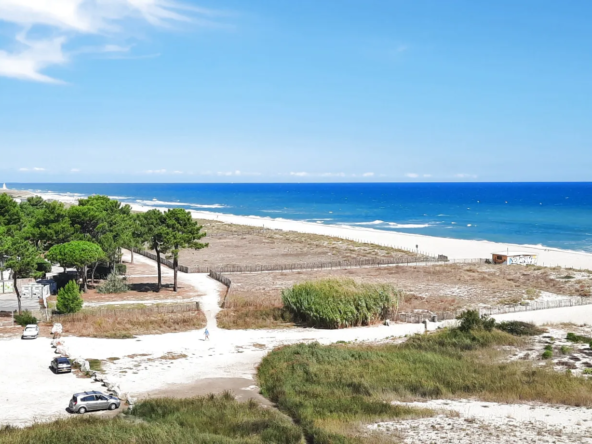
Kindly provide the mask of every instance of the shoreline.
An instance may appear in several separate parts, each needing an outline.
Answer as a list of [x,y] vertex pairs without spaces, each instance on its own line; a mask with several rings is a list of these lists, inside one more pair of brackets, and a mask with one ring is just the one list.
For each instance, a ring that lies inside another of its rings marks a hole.
[[[592,269],[592,253],[534,245],[528,245],[477,240],[458,239],[382,230],[373,228],[323,224],[312,222],[257,216],[242,216],[210,211],[186,209],[192,214],[194,219],[210,220],[226,223],[329,236],[357,241],[361,243],[372,243],[435,256],[444,255],[453,260],[483,258],[491,258],[492,253],[510,250],[536,254],[538,258],[537,264],[544,266],[561,266],[567,268]],[[52,193],[43,193],[20,190],[6,190],[11,192],[27,193],[47,199],[57,200],[69,204],[75,204],[82,195],[75,193],[66,194]],[[167,210],[167,207],[159,206],[158,207],[140,204],[123,202],[137,212],[145,212],[152,209]]]

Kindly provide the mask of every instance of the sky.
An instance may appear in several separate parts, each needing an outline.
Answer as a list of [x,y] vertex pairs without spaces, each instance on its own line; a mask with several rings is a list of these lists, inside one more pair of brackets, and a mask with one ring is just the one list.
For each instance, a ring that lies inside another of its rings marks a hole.
[[0,0],[0,182],[264,182],[591,181],[592,165],[592,3],[588,0],[559,1],[553,0],[490,1],[458,0],[219,0],[215,1],[123,0]]

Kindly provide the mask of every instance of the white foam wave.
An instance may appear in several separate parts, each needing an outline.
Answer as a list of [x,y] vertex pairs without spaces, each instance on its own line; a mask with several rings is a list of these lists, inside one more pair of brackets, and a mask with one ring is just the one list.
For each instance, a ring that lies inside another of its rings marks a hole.
[[430,224],[404,224],[392,223],[388,223],[389,227],[394,228],[410,228],[408,229],[415,228],[425,228],[430,226]]
[[220,204],[195,204],[180,202],[173,202],[161,201],[155,199],[151,200],[136,200],[138,203],[146,205],[167,206],[186,206],[198,208],[227,208],[227,206]]

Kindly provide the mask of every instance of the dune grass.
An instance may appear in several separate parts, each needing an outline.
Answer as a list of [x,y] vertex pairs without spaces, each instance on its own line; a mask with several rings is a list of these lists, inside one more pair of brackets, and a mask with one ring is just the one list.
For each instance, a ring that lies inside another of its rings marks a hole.
[[165,398],[144,401],[136,405],[130,414],[108,419],[90,415],[59,420],[51,423],[39,424],[24,429],[6,428],[0,431],[0,444],[23,444],[36,443],[43,444],[83,443],[104,444],[139,443],[160,444],[243,444],[276,443],[297,444],[302,443],[302,434],[299,428],[292,423],[290,419],[273,409],[262,408],[256,402],[238,403],[228,394],[187,399],[175,399]]
[[59,319],[64,328],[64,333],[79,336],[118,339],[132,338],[137,335],[169,333],[204,328],[206,324],[205,315],[200,311],[193,311],[177,313],[139,313],[135,310],[117,309],[116,315],[106,314],[96,311],[82,312],[72,319]]
[[388,344],[374,346],[345,344],[326,346],[315,344],[303,344],[288,346],[275,350],[264,359],[258,370],[259,382],[263,393],[301,425],[308,440],[317,443],[371,443],[375,438],[358,434],[360,424],[410,416],[422,416],[430,413],[390,404],[392,400],[407,401],[420,399],[477,397],[483,400],[505,402],[538,401],[579,406],[592,406],[592,381],[559,373],[524,362],[500,363],[500,346],[518,345],[522,339],[497,330],[465,332],[455,329],[431,335],[414,336],[402,345]]
[[282,292],[282,300],[285,308],[294,316],[295,320],[317,328],[328,328],[332,329],[366,325],[379,322],[388,318],[397,308],[403,294],[390,285],[384,284],[363,284],[350,279],[327,279],[297,284]]
[[217,323],[220,328],[229,329],[262,329],[287,328],[294,327],[292,316],[288,311],[284,309],[281,298],[274,296],[265,296],[253,297],[240,292],[231,292],[225,299],[222,309],[217,316]]

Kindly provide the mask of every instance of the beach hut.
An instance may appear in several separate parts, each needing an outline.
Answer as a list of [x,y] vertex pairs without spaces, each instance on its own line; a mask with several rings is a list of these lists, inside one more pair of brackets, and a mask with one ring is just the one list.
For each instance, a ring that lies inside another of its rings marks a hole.
[[492,261],[494,264],[513,265],[533,265],[537,264],[537,255],[532,253],[522,252],[507,251],[503,252],[492,253]]

